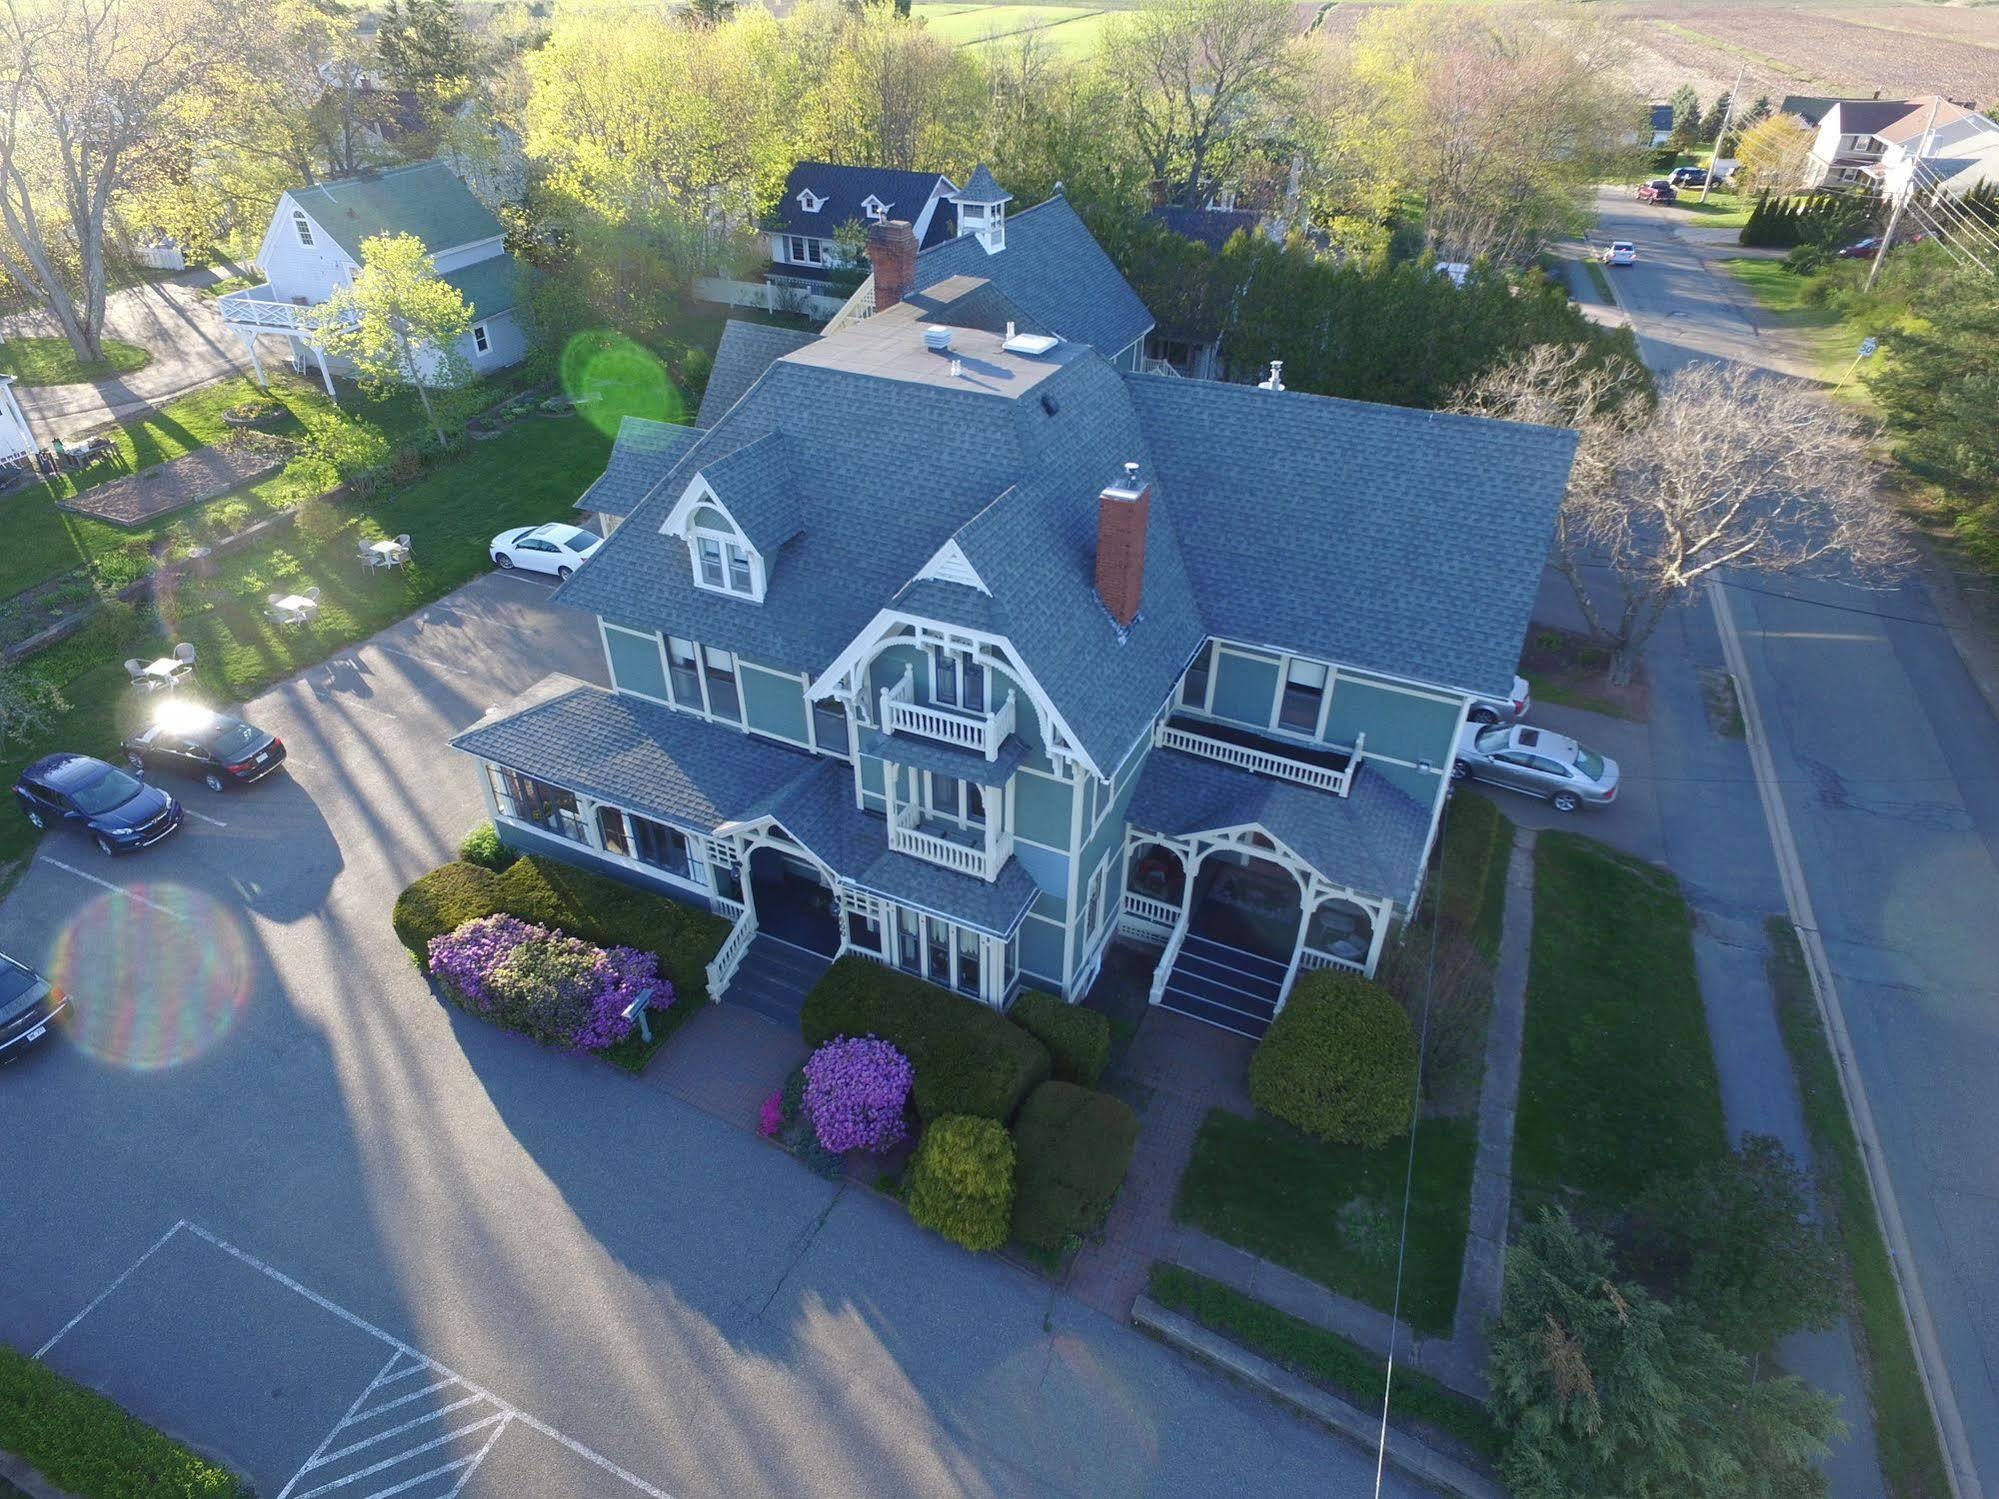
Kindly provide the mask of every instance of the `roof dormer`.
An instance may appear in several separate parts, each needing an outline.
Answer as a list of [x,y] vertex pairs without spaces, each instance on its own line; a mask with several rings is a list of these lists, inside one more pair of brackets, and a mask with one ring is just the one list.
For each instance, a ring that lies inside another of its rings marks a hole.
[[801,211],[810,214],[819,212],[827,200],[822,196],[815,194],[810,188],[803,188],[797,195],[797,201]]
[[882,201],[875,194],[871,193],[862,200],[861,207],[867,219],[873,222],[885,222],[890,205]]
[[701,589],[761,604],[768,583],[764,558],[703,477],[695,475],[661,527],[662,534],[677,536],[687,548],[693,583]]
[[688,549],[690,569],[696,587],[761,604],[770,574],[781,548],[804,527],[795,466],[784,436],[771,432],[707,464],[690,479],[660,527],[661,533],[678,537]]

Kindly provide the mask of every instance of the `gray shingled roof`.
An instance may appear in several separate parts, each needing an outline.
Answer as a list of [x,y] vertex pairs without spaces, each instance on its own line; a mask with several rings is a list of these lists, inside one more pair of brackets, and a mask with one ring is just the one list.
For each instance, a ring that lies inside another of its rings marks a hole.
[[1329,880],[1368,895],[1387,896],[1404,905],[1412,898],[1421,871],[1429,830],[1429,811],[1384,779],[1369,775],[1364,760],[1349,797],[1342,798],[1177,751],[1157,750],[1148,757],[1129,808],[1129,821],[1140,831],[1176,836],[1217,829],[1257,825],[1303,858]]
[[1210,633],[1426,682],[1501,696],[1513,679],[1577,438],[1573,431],[1204,381],[1126,375],[1124,380],[1154,454]]
[[755,815],[785,788],[816,769],[817,757],[652,703],[586,685],[501,719],[480,722],[452,739],[453,746],[506,767],[704,834],[723,822]]
[[799,466],[792,441],[781,432],[771,432],[702,467],[702,475],[735,521],[773,570],[779,548],[799,533],[803,526],[797,470]]
[[578,499],[576,509],[625,518],[670,470],[699,433],[691,427],[628,415],[622,418],[605,471]]
[[[829,239],[840,225],[850,221],[867,222],[866,200],[871,195],[885,206],[889,218],[914,222],[939,183],[950,190],[953,182],[942,174],[800,160],[792,167],[773,213],[779,227],[789,232]],[[941,201],[924,238],[928,244],[955,231],[950,207]],[[808,189],[824,201],[816,212],[806,213],[798,202],[800,191]]]
[[461,244],[501,236],[504,228],[445,163],[434,160],[290,190],[290,197],[354,259],[360,261],[362,240],[382,233],[404,233],[416,236],[433,255]]
[[731,319],[726,322],[714,359],[694,425],[700,428],[712,427],[742,396],[773,361],[816,340],[818,334]]
[[891,735],[868,729],[860,736],[860,753],[928,772],[932,772],[990,787],[1004,787],[1028,753],[1027,745],[1016,735],[1009,735],[993,760],[988,761],[984,754],[907,734]]
[[976,165],[973,172],[962,189],[952,195],[953,201],[962,203],[983,204],[1005,203],[1012,201],[1012,195],[1001,186],[982,161]]
[[959,237],[921,250],[916,258],[913,289],[920,291],[950,277],[962,275],[987,279],[1006,297],[1049,330],[1066,339],[1087,344],[1110,359],[1150,331],[1155,320],[1063,197],[1057,197],[1006,218],[1004,249],[989,255],[976,235]]

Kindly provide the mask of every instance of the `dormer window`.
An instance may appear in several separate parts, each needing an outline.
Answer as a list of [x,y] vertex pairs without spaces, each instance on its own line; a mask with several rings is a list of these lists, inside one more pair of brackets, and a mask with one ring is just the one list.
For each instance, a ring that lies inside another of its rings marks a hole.
[[867,218],[872,221],[880,222],[885,220],[889,205],[881,201],[875,195],[871,194],[863,200],[861,205]]
[[765,581],[761,559],[723,512],[711,505],[703,505],[694,510],[688,534],[695,580],[700,588],[761,602]]
[[797,196],[798,203],[802,211],[806,213],[817,213],[823,206],[827,199],[814,193],[809,188],[801,190]]
[[294,210],[292,217],[296,235],[301,246],[310,247],[315,245],[309,218],[302,210]]

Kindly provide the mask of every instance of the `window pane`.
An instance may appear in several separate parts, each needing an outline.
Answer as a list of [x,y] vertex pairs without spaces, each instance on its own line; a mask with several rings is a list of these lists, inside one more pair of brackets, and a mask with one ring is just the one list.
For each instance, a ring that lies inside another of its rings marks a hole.
[[958,702],[958,695],[955,658],[949,654],[939,653],[933,655],[933,698],[936,703],[955,706]]
[[636,840],[636,857],[643,862],[676,875],[686,876],[689,872],[688,840],[680,831],[662,824],[634,816],[631,820]]
[[961,661],[963,688],[963,706],[970,710],[984,712],[986,705],[985,668],[971,657],[963,657]]
[[560,837],[587,844],[588,840],[575,798],[569,790],[508,770],[498,772],[495,788],[503,811]]
[[948,985],[951,976],[950,941],[951,926],[932,917],[925,917],[924,921],[928,942],[928,977],[934,982]]
[[1206,701],[1212,653],[1212,645],[1203,646],[1200,653],[1188,669],[1180,700],[1183,705],[1198,708],[1203,707]]
[[695,529],[713,531],[721,533],[733,533],[735,528],[721,511],[711,506],[701,506],[696,509],[692,517],[692,525]]
[[980,964],[981,944],[977,934],[960,928],[957,933],[957,988],[966,993],[977,996],[980,986]]
[[983,789],[974,783],[966,782],[965,787],[966,809],[967,821],[975,825],[983,825],[986,817]]
[[729,583],[730,588],[738,593],[748,594],[752,592],[751,571],[748,555],[742,548],[731,545],[728,549]]
[[931,788],[931,808],[939,814],[955,818],[960,815],[960,781],[950,776],[932,772],[930,776]]
[[819,749],[823,752],[836,754],[844,758],[848,755],[849,738],[845,705],[835,698],[814,702],[814,731]]
[[618,808],[601,806],[596,810],[600,839],[603,847],[609,852],[626,856],[630,853],[623,814]]
[[701,537],[697,539],[702,582],[708,586],[721,587],[724,583],[721,543],[713,538]]
[[741,721],[741,710],[737,691],[733,656],[729,652],[709,647],[703,649],[709,699],[709,710],[713,715],[733,721]]

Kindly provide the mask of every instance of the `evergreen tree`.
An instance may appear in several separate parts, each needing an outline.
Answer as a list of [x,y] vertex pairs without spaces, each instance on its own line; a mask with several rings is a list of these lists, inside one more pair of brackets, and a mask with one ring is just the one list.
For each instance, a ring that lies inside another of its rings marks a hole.
[[1885,353],[1869,371],[1868,382],[1896,435],[1898,460],[1920,475],[1945,484],[1955,492],[1959,534],[1989,558],[1999,558],[1999,485],[1999,423],[1992,415],[1999,407],[1999,280],[1971,269],[1953,273],[1927,296],[1922,321],[1889,328],[1884,335]]
[[1745,128],[1770,116],[1773,108],[1770,96],[1762,95],[1756,99],[1742,123]]
[[465,83],[470,69],[468,44],[454,0],[388,0],[377,30],[377,47],[384,71],[396,87],[434,94],[453,94]]
[[1844,1429],[1833,1401],[1790,1376],[1755,1381],[1745,1358],[1638,1286],[1619,1282],[1607,1242],[1578,1228],[1557,1208],[1529,1227],[1509,1253],[1501,1319],[1493,1330],[1488,1368],[1492,1411],[1509,1438],[1501,1468],[1508,1487],[1523,1499],[1593,1499],[1613,1493],[1628,1499],[1685,1499],[1688,1495],[1736,1499],[1797,1499],[1825,1494],[1824,1478],[1812,1465]]
[[1701,110],[1697,94],[1690,85],[1684,85],[1671,97],[1675,123],[1670,143],[1681,149],[1687,149],[1696,143],[1700,136]]
[[1709,106],[1702,118],[1700,126],[1700,140],[1705,141],[1714,140],[1719,134],[1730,107],[1731,95],[1728,91],[1723,91]]

